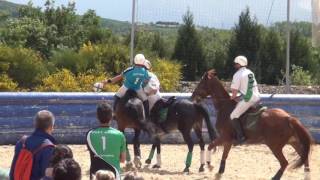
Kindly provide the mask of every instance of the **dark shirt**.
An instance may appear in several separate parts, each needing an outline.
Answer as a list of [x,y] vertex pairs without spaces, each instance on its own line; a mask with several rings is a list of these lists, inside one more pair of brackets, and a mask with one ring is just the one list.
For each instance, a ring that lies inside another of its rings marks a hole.
[[[33,163],[31,175],[30,180],[38,180],[45,176],[45,171],[49,164],[49,162],[53,153],[54,147],[52,146],[47,146],[42,149],[33,156]],[[26,140],[25,142],[26,148],[27,149],[32,152],[33,151],[40,147],[41,145],[45,143],[47,144],[51,143],[52,144],[56,144],[54,137],[45,132],[41,130],[36,129]],[[19,154],[22,148],[22,143],[20,139],[15,146],[15,151],[11,166],[10,173],[10,180],[13,180],[14,170],[15,165]]]

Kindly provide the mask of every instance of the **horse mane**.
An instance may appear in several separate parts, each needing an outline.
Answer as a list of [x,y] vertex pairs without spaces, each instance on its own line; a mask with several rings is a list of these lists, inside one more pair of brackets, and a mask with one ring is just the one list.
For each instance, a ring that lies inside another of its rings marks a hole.
[[215,88],[219,88],[218,89],[222,96],[227,98],[227,97],[231,97],[230,96],[229,94],[225,88],[222,83],[217,76],[217,74],[215,70],[216,69],[212,69],[207,72],[206,73],[205,75],[208,80],[213,83]]
[[134,98],[138,98],[138,96],[136,92],[136,91],[129,89],[128,89],[123,97],[123,99],[125,102],[129,100],[130,99]]

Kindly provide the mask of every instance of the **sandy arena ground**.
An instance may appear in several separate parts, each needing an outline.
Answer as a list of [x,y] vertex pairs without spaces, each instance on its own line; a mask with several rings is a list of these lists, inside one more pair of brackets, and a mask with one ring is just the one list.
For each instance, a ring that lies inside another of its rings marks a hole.
[[[226,166],[226,171],[221,177],[216,174],[218,170],[222,152],[222,148],[219,148],[217,152],[212,156],[212,164],[214,165],[214,169],[210,172],[206,167],[205,173],[198,173],[198,169],[200,165],[199,158],[199,149],[198,145],[195,146],[194,151],[192,165],[190,169],[191,171],[189,175],[182,174],[182,172],[187,151],[186,145],[162,145],[162,168],[158,170],[150,169],[152,168],[145,165],[137,172],[146,179],[157,179],[162,180],[171,179],[175,180],[194,179],[198,180],[203,179],[219,179],[223,180],[238,179],[255,180],[270,179],[275,174],[279,167],[278,162],[267,147],[263,145],[255,146],[247,146],[233,147],[229,155]],[[89,159],[89,155],[84,145],[70,145],[74,153],[76,159],[81,165],[84,180],[88,179]],[[314,180],[320,180],[320,144],[313,147],[310,161],[311,173],[307,176]],[[1,156],[0,167],[4,167],[9,168],[13,154],[13,146],[0,146],[0,152]],[[290,170],[285,172],[283,179],[290,180],[298,180],[306,178],[302,168],[295,170]],[[287,158],[290,163],[295,159],[296,155],[290,147],[286,147],[284,151]],[[142,145],[141,147],[143,159],[143,163],[147,156],[151,147],[148,145]],[[131,154],[132,152],[132,145],[130,145]],[[155,159],[151,162],[154,163]]]

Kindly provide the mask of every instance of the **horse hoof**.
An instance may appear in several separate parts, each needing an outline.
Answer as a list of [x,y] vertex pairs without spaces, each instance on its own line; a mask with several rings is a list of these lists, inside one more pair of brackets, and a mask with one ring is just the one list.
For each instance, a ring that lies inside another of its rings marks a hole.
[[134,167],[133,166],[132,162],[127,162],[126,165],[126,169],[130,170]]
[[189,173],[189,171],[190,173],[189,168],[186,167],[183,172],[185,173]]
[[224,169],[220,168],[218,172],[219,174],[223,174],[224,173]]
[[142,164],[140,160],[141,159],[137,157],[133,159],[135,160],[134,161],[135,167],[140,168],[141,168]]
[[199,169],[199,172],[204,172],[204,167],[202,165]]
[[151,164],[151,159],[148,159],[144,162],[147,164]]
[[152,166],[152,168],[157,169],[161,168],[161,166],[160,166],[156,164]]

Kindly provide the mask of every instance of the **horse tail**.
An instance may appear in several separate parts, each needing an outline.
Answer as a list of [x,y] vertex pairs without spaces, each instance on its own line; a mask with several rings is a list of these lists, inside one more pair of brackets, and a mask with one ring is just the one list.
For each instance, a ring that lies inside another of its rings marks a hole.
[[194,104],[198,112],[200,112],[204,118],[206,123],[210,139],[212,141],[217,138],[217,136],[216,132],[211,123],[209,115],[207,111],[204,107],[199,104]]
[[293,128],[302,146],[300,158],[297,162],[296,161],[292,167],[294,169],[300,167],[308,160],[311,148],[311,145],[313,141],[311,136],[307,129],[300,123],[298,119],[293,117],[289,117],[289,121]]

